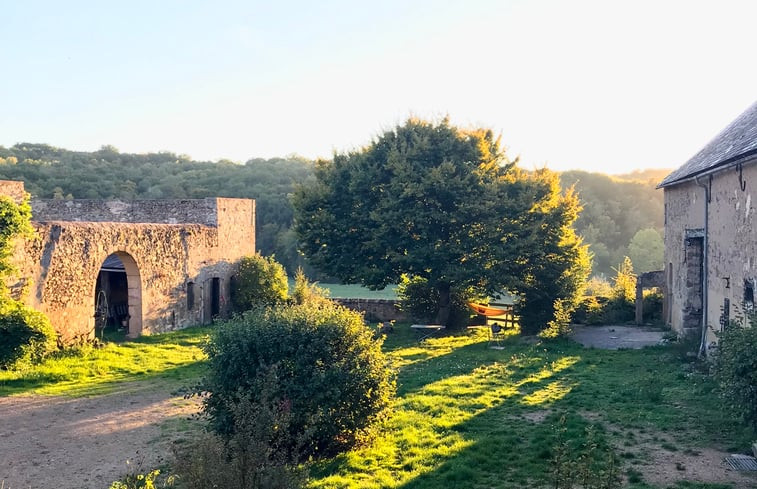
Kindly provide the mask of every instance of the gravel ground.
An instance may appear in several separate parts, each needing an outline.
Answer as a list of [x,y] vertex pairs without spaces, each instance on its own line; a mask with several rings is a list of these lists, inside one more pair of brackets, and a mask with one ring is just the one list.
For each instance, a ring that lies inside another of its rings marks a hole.
[[161,465],[170,451],[171,438],[161,430],[161,424],[172,418],[189,416],[198,411],[198,401],[174,396],[153,385],[134,383],[117,392],[94,397],[78,398],[26,395],[0,398],[0,486],[4,489],[104,489],[142,462],[145,471]]

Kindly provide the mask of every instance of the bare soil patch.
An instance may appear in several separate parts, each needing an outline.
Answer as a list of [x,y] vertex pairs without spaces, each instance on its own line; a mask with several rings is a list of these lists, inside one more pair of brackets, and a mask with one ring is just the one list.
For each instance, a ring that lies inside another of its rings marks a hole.
[[610,325],[598,326],[572,325],[573,332],[572,336],[575,341],[587,347],[615,350],[620,349],[637,349],[660,344],[665,332],[657,328],[642,326]]
[[164,386],[142,383],[132,383],[117,392],[85,398],[78,398],[26,395],[0,398],[0,485],[6,489],[99,489],[106,488],[141,462],[145,470],[153,469],[166,462],[172,440],[182,435],[181,431],[166,432],[161,427],[167,420],[190,416],[198,411],[200,401],[170,394]]
[[648,460],[635,467],[643,474],[644,481],[662,487],[668,487],[679,481],[688,481],[706,483],[730,484],[735,488],[742,489],[757,488],[757,474],[750,472],[743,472],[732,469],[725,461],[728,453],[709,448],[703,448],[683,452],[677,451],[672,452],[665,449],[656,444],[646,443],[642,445]]
[[[632,453],[634,458],[624,463],[624,469],[631,469],[640,473],[644,482],[658,487],[669,488],[682,481],[717,484],[729,484],[736,489],[757,489],[757,473],[733,470],[724,459],[731,454],[709,447],[700,446],[695,440],[687,440],[685,446],[668,437],[662,436],[658,433],[643,433],[637,430],[624,430],[618,426],[609,424],[610,429],[617,432],[626,431],[634,441],[630,446],[616,446],[617,453]],[[608,426],[600,413],[582,412],[581,416],[594,423],[598,422]]]

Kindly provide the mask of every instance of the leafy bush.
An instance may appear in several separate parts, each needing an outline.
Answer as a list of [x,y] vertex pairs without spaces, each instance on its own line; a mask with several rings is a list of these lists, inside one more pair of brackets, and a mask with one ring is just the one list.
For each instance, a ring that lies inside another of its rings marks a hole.
[[245,311],[261,305],[270,305],[284,302],[287,298],[288,286],[287,277],[283,267],[275,261],[274,257],[265,257],[258,255],[243,257],[238,264],[238,270],[233,279],[231,291],[231,299],[234,309],[238,311]]
[[[419,277],[410,277],[403,275],[397,288],[397,294],[399,301],[399,309],[407,313],[412,320],[423,323],[434,323],[438,314],[439,294],[437,289],[429,285],[426,279]],[[466,303],[473,298],[473,293],[468,290],[461,291],[453,288],[450,294],[450,314],[448,327],[453,329],[465,327],[469,322],[472,315]]]
[[287,403],[291,410],[290,439],[299,439],[307,434],[303,450],[307,455],[326,456],[357,445],[371,434],[373,426],[386,415],[394,390],[394,383],[385,357],[380,348],[382,342],[373,338],[372,331],[366,327],[360,314],[329,302],[253,310],[220,325],[206,348],[209,358],[209,374],[202,389],[209,393],[205,400],[204,410],[210,417],[212,426],[219,433],[229,437],[234,431],[233,407],[247,399],[254,404],[260,404],[262,387],[274,374],[276,389],[270,396]]
[[10,300],[2,300],[0,304],[0,368],[8,369],[25,365],[41,360],[44,356],[56,349],[56,334],[47,317],[42,313],[29,308],[18,302]]
[[547,323],[547,327],[538,333],[538,336],[547,339],[564,338],[570,335],[572,329],[570,328],[571,314],[573,307],[570,300],[557,300],[554,304],[554,319]]
[[609,300],[607,297],[589,295],[584,297],[573,314],[572,321],[580,324],[595,325],[604,323],[605,307]]
[[319,304],[329,300],[329,291],[310,282],[307,278],[302,268],[298,268],[294,278],[294,288],[291,295],[291,300],[296,304]]
[[663,296],[662,292],[658,290],[652,290],[650,291],[645,291],[643,298],[643,319],[645,322],[662,323]]
[[728,406],[743,417],[745,421],[757,431],[757,314],[748,314],[744,324],[733,320],[718,336],[718,346],[715,364],[715,376],[720,386],[722,395]]
[[226,438],[214,433],[205,432],[186,446],[175,450],[174,471],[184,489],[203,489],[207,488],[230,489],[294,489],[302,486],[305,480],[305,474],[298,466],[298,440],[289,438],[292,415],[290,403],[271,397],[276,389],[276,369],[272,369],[264,381],[255,403],[248,397],[240,397],[238,402],[227,405],[233,424],[231,435]]

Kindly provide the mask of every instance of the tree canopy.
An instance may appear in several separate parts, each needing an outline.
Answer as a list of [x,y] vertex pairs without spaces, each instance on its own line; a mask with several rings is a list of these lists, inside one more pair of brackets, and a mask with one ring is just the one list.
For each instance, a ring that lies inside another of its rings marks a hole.
[[[484,294],[507,289],[525,293],[529,288],[524,279],[527,274],[540,274],[535,260],[549,260],[559,277],[574,267],[570,253],[587,253],[578,238],[565,240],[564,231],[571,226],[578,210],[578,203],[573,194],[560,194],[557,177],[546,169],[531,174],[518,168],[516,162],[509,160],[491,131],[482,129],[466,131],[451,126],[447,120],[437,124],[413,119],[384,134],[363,150],[334,156],[333,160],[317,162],[314,184],[300,186],[294,194],[295,228],[303,251],[313,266],[348,283],[358,283],[376,289],[398,281],[403,274],[422,278],[439,291],[439,321],[446,322],[451,288],[472,288]],[[575,292],[563,290],[556,293],[552,301]]]
[[296,249],[296,241],[290,229],[293,217],[289,197],[296,183],[303,183],[312,177],[313,165],[311,161],[297,156],[267,159],[253,158],[243,164],[224,160],[217,162],[191,160],[188,156],[165,152],[141,154],[121,153],[111,145],[94,152],[72,151],[43,144],[21,143],[8,148],[0,147],[0,179],[24,181],[27,191],[36,198],[119,199],[173,199],[219,197],[252,198],[256,200],[257,249],[264,255],[276,254],[277,260],[286,266],[291,273],[304,264]]
[[[44,144],[21,143],[8,148],[0,146],[0,179],[22,180],[34,198],[95,198],[112,199],[235,197],[257,199],[257,247],[263,255],[275,254],[291,275],[301,265],[312,279],[325,279],[308,265],[298,250],[297,238],[292,228],[293,212],[289,197],[296,185],[309,183],[313,178],[314,164],[298,156],[268,159],[252,158],[243,164],[224,160],[216,162],[196,161],[184,155],[167,152],[140,154],[123,153],[110,145],[93,152],[73,151]],[[646,170],[625,175],[614,176],[578,171],[563,172],[559,177],[564,190],[575,187],[583,210],[575,223],[576,230],[590,247],[593,257],[593,273],[610,277],[626,255],[632,256],[630,242],[638,230],[652,228],[661,233],[663,212],[662,193],[654,187],[669,171],[665,170]]]
[[[646,170],[625,175],[615,176],[579,171],[563,172],[559,177],[564,188],[574,187],[579,196],[583,209],[575,224],[576,230],[590,247],[593,258],[592,270],[594,274],[608,277],[614,275],[613,269],[619,267],[625,256],[638,257],[630,249],[631,241],[638,231],[651,228],[661,234],[663,226],[663,192],[655,187],[669,171],[665,170]],[[651,234],[646,234],[646,238],[652,238]]]

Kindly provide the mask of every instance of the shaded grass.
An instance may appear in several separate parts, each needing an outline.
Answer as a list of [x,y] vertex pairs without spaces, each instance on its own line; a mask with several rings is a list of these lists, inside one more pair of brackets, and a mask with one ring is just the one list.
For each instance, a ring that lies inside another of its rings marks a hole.
[[210,330],[206,328],[189,328],[180,331],[141,337],[131,341],[116,343],[107,341],[102,348],[86,347],[58,352],[45,360],[42,364],[24,370],[0,371],[0,396],[25,393],[57,395],[84,396],[107,392],[126,382],[138,380],[179,384],[201,376],[204,366],[205,355],[201,348]]
[[[438,487],[493,488],[547,487],[559,418],[566,416],[567,437],[574,452],[581,450],[586,428],[592,424],[600,450],[614,451],[625,468],[639,462],[642,441],[692,451],[697,443],[723,448],[735,445],[748,448],[750,435],[740,422],[723,414],[710,379],[696,374],[685,374],[675,354],[669,348],[611,351],[584,349],[573,342],[529,343],[514,335],[505,341],[505,350],[489,350],[485,336],[464,334],[428,340],[419,345],[407,325],[401,325],[386,339],[385,348],[398,372],[398,397],[392,417],[383,428],[383,433],[370,447],[358,449],[315,465],[311,472],[313,488],[399,488],[428,489]],[[680,487],[717,488],[730,486],[683,483]],[[638,479],[636,487],[653,487]]]

